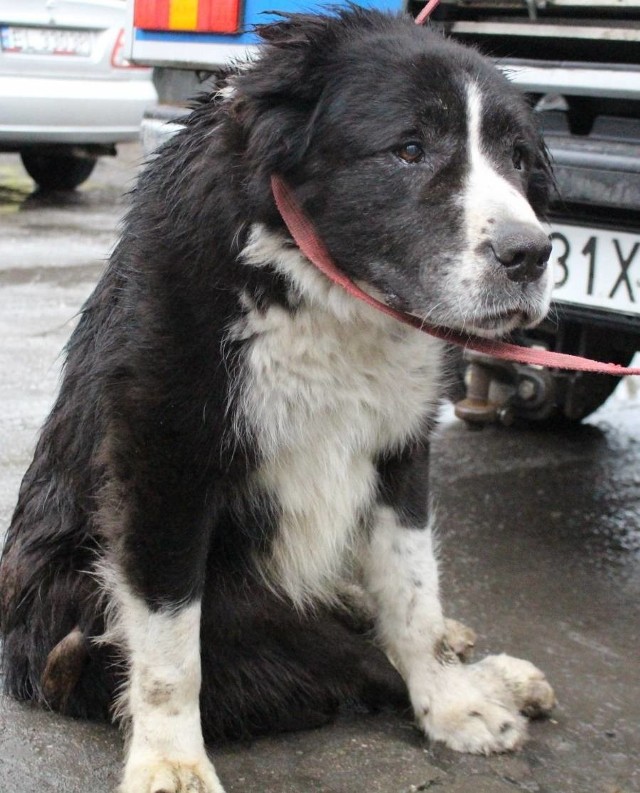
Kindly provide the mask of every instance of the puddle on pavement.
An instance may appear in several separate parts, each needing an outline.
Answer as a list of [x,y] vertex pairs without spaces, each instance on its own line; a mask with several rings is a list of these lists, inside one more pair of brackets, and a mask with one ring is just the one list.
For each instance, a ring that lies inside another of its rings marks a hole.
[[[7,214],[19,211],[24,202],[29,196],[30,190],[25,187],[15,186],[10,185],[6,183],[0,183],[0,214]],[[0,173],[0,182],[3,179]]]

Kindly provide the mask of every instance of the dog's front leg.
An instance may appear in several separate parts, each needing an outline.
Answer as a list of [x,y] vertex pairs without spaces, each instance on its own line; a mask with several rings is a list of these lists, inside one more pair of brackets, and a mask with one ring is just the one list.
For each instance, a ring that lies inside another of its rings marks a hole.
[[201,728],[199,699],[201,680],[200,633],[204,569],[210,530],[192,491],[176,487],[177,476],[174,471],[173,492],[166,481],[159,482],[150,499],[141,485],[136,498],[131,499],[121,540],[116,546],[106,573],[112,580],[109,588],[113,602],[113,629],[126,654],[129,670],[127,686],[123,693],[122,712],[130,721],[125,765],[120,793],[223,793],[223,789],[206,754]]
[[438,573],[431,526],[427,513],[427,488],[427,447],[423,446],[387,462],[381,467],[380,498],[364,565],[366,585],[375,602],[379,638],[406,682],[417,721],[428,736],[460,751],[485,753],[515,749],[526,737],[526,721],[520,712],[532,715],[548,711],[554,704],[554,694],[541,672],[528,662],[502,655],[489,657],[476,664],[464,665],[457,658],[448,635],[450,625],[443,615],[439,596]]
[[126,705],[131,721],[126,763],[120,793],[223,793],[223,789],[206,754],[201,730],[199,700],[201,676],[199,635],[200,629],[200,600],[195,600],[189,604],[153,609],[142,599],[129,593],[120,598],[121,625],[130,656],[130,671]]

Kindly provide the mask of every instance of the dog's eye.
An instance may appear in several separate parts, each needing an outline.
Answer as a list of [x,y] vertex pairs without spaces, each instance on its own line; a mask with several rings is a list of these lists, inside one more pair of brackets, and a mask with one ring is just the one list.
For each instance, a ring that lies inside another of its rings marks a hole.
[[420,144],[415,142],[408,142],[396,151],[397,157],[410,164],[420,163],[424,158],[425,153],[424,150]]
[[524,169],[525,163],[525,153],[523,147],[516,144],[513,149],[512,156],[512,161],[514,169],[519,171]]

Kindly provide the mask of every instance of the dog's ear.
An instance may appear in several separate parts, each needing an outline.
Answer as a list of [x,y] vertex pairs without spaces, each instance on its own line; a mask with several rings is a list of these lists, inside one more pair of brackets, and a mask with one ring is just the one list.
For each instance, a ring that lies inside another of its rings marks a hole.
[[331,9],[325,14],[278,14],[275,22],[257,27],[257,31],[263,42],[259,53],[246,69],[241,66],[230,81],[231,92],[225,103],[228,117],[234,126],[230,134],[237,140],[236,148],[240,157],[247,165],[244,187],[254,206],[263,210],[273,206],[270,195],[270,176],[276,172],[294,181],[313,137],[314,127],[324,102],[328,97],[327,85],[337,77],[338,51],[362,33],[363,29],[385,29],[387,15],[350,5]]
[[272,24],[260,26],[257,30],[263,42],[260,54],[247,70],[242,69],[233,80],[235,92],[228,109],[229,114],[240,125],[246,148],[244,154],[259,171],[288,171],[300,161],[308,142],[315,109],[321,97],[326,80],[325,66],[327,53],[335,46],[335,28],[330,17],[318,15],[291,14]]
[[259,168],[268,163],[271,170],[285,172],[296,164],[303,155],[311,133],[311,127],[326,85],[333,72],[330,64],[335,62],[335,51],[365,28],[375,28],[385,21],[385,15],[348,4],[324,14],[274,13],[278,20],[269,24],[257,26],[256,31],[262,40],[261,51],[249,68],[239,70],[234,79],[235,93],[228,111],[241,126],[244,138],[248,143],[246,152]]
[[338,42],[336,19],[329,15],[289,14],[272,24],[260,26],[257,30],[263,41],[260,53],[247,69],[241,68],[232,79],[233,92],[226,104],[228,117],[234,126],[234,136],[247,167],[245,187],[253,204],[264,207],[270,202],[269,178],[274,172],[291,176],[303,159],[312,136],[314,122],[327,79],[327,61]]
[[324,67],[333,52],[341,41],[348,40],[353,32],[372,27],[379,23],[383,16],[348,3],[344,7],[336,8],[326,14],[314,14],[269,12],[278,19],[273,23],[256,26],[255,30],[262,40],[264,56],[260,58],[251,80],[255,94],[270,95],[274,97],[291,96],[312,101],[317,98],[324,85]]

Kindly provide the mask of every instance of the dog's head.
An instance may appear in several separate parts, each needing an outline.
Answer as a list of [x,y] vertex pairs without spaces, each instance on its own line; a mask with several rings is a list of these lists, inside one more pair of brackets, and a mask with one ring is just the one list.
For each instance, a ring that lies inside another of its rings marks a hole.
[[549,240],[537,217],[545,208],[550,177],[545,149],[526,101],[492,64],[477,53],[414,24],[409,17],[394,17],[353,7],[331,16],[293,15],[260,30],[267,45],[252,68],[235,76],[232,115],[242,129],[244,153],[253,163],[247,186],[267,225],[279,225],[268,188],[270,173],[280,173],[289,181],[337,263],[347,274],[375,288],[388,302],[438,325],[491,335],[538,322],[547,312],[550,297]]

